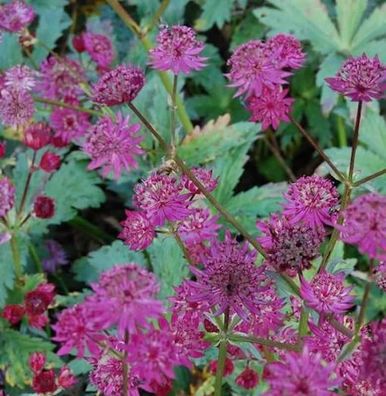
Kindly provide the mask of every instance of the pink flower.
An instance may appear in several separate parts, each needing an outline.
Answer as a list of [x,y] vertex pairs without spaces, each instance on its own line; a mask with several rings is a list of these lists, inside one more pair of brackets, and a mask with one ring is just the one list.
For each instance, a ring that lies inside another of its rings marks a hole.
[[12,88],[18,91],[31,91],[36,84],[36,79],[39,74],[35,71],[27,66],[23,65],[17,65],[5,71],[4,82],[4,86],[8,88]]
[[194,208],[189,216],[178,224],[178,232],[185,243],[192,244],[199,243],[205,240],[210,240],[216,237],[220,226],[221,225],[217,224],[218,216],[211,216],[209,209],[198,208]]
[[312,228],[309,225],[300,223],[292,224],[284,217],[280,217],[274,213],[267,221],[257,223],[257,227],[264,235],[257,239],[261,243],[267,254],[267,263],[280,272],[284,272],[291,276],[295,276],[300,272],[311,267],[311,260],[319,255],[319,249],[323,239],[323,235],[320,230]]
[[51,137],[51,130],[48,124],[44,122],[36,122],[30,124],[27,128],[24,133],[24,137],[23,142],[26,146],[36,151],[46,146],[50,143]]
[[376,193],[370,193],[357,198],[348,206],[344,212],[344,221],[342,225],[336,225],[340,233],[341,240],[347,243],[356,245],[361,253],[366,254],[371,258],[382,260],[386,260],[386,197]]
[[63,366],[60,370],[59,376],[58,376],[57,380],[58,386],[59,386],[64,389],[66,389],[70,388],[76,383],[76,379],[74,375],[71,371],[67,366]]
[[79,112],[72,109],[56,107],[52,112],[50,116],[50,123],[55,133],[55,138],[61,138],[64,142],[69,142],[78,138],[86,134],[86,131],[90,128],[89,115],[84,112]]
[[196,276],[197,280],[190,283],[194,293],[189,299],[194,302],[203,301],[207,301],[211,307],[216,307],[215,315],[219,315],[223,313],[228,309],[238,314],[240,318],[246,321],[250,320],[249,312],[258,314],[260,311],[260,306],[263,300],[261,293],[267,289],[262,285],[266,278],[263,273],[264,268],[255,266],[255,252],[249,251],[247,244],[241,245],[227,233],[224,242],[213,241],[210,250],[205,258],[205,268],[201,270],[191,267],[192,273]]
[[260,97],[263,92],[263,87],[268,87],[272,89],[279,84],[287,84],[286,78],[292,73],[282,70],[275,65],[273,59],[271,52],[263,42],[259,40],[251,40],[236,48],[231,57],[227,63],[231,70],[227,76],[231,82],[230,86],[237,88],[236,96],[244,95],[249,96],[253,95]]
[[143,212],[126,210],[125,212],[126,218],[121,224],[123,228],[119,236],[120,239],[124,240],[125,244],[128,245],[131,250],[143,250],[147,248],[152,242],[155,236],[155,230],[153,225],[149,221]]
[[252,389],[256,387],[259,381],[259,377],[257,372],[248,367],[246,367],[237,377],[235,381],[237,385],[245,389]]
[[9,304],[4,307],[1,316],[6,320],[12,325],[14,326],[18,324],[22,319],[25,313],[25,309],[24,306],[17,304]]
[[74,48],[77,52],[81,53],[85,51],[85,47],[83,38],[83,34],[79,34],[79,35],[73,37],[72,40],[72,44]]
[[52,393],[56,391],[57,387],[55,379],[55,373],[53,369],[48,369],[50,370],[44,370],[39,373],[35,375],[34,375],[32,383],[32,389],[39,394],[43,394]]
[[45,312],[53,301],[55,296],[55,286],[50,283],[42,283],[36,288],[25,295],[25,306],[26,314],[32,316],[41,314]]
[[82,36],[85,50],[90,56],[90,57],[100,68],[106,69],[112,62],[114,57],[114,53],[113,48],[111,41],[107,36],[90,32],[85,32]]
[[33,205],[33,213],[35,217],[42,219],[48,219],[53,217],[55,213],[55,201],[53,198],[46,196],[40,195],[35,198]]
[[386,261],[382,262],[381,262],[376,266],[373,271],[373,277],[378,287],[385,292],[386,292]]
[[374,99],[379,99],[383,97],[386,86],[386,66],[380,62],[378,56],[370,58],[364,54],[358,57],[351,57],[344,62],[335,77],[325,78],[330,88],[345,96],[349,97],[353,101],[363,101],[368,102]]
[[261,96],[259,97],[253,95],[247,98],[247,108],[251,115],[250,120],[254,122],[262,122],[262,130],[268,129],[271,125],[273,129],[277,129],[282,121],[289,122],[290,120],[288,116],[291,110],[292,104],[295,101],[291,98],[287,97],[288,89],[282,89],[278,84],[272,88],[264,87]]
[[344,273],[335,274],[335,275],[325,272],[321,272],[315,276],[310,283],[303,279],[301,281],[301,285],[300,292],[302,297],[308,306],[323,314],[343,314],[353,306],[354,300],[354,296],[350,294],[352,287],[345,287],[343,282],[345,277]]
[[291,35],[283,34],[277,34],[269,39],[266,44],[268,49],[272,52],[272,61],[280,68],[289,68],[296,69],[300,68],[304,63],[306,55],[302,50],[300,41],[295,37]]
[[46,357],[44,353],[40,352],[33,352],[30,356],[28,362],[30,367],[34,374],[37,374],[42,371],[45,365],[46,361]]
[[166,220],[172,222],[185,219],[191,212],[188,208],[189,204],[187,194],[182,194],[182,187],[175,178],[171,176],[158,174],[154,173],[141,183],[136,185],[134,189],[135,193],[133,200],[136,206],[145,212],[147,217],[154,226],[162,226]]
[[32,7],[21,0],[12,0],[10,3],[4,4],[0,6],[0,29],[10,32],[16,33],[20,31],[26,27],[32,22],[35,17],[35,13]]
[[[211,192],[216,188],[218,183],[217,179],[213,179],[212,170],[196,167],[198,168],[192,168],[191,170],[194,175],[203,186],[210,192]],[[181,180],[182,183],[186,189],[188,189],[191,194],[194,195],[200,194],[200,191],[196,185],[183,173]]]
[[93,86],[92,95],[94,102],[108,106],[112,106],[132,102],[144,85],[145,81],[145,77],[142,70],[132,65],[120,65],[114,69],[103,74],[97,83]]
[[125,118],[118,112],[114,120],[108,116],[103,117],[87,132],[86,139],[83,149],[92,159],[88,166],[88,169],[95,169],[101,167],[103,176],[107,176],[112,170],[116,179],[120,178],[122,169],[129,170],[137,167],[137,162],[136,157],[145,153],[140,146],[143,137],[136,134],[140,129],[140,124],[129,124],[130,116]]
[[165,26],[162,27],[156,39],[157,43],[156,47],[149,52],[150,56],[150,63],[154,69],[165,71],[171,71],[175,74],[183,73],[188,74],[192,71],[196,71],[202,69],[205,65],[206,58],[199,55],[204,48],[204,44],[196,38],[196,33],[192,28],[181,25],[176,25],[171,27]]
[[61,164],[61,160],[60,156],[52,152],[48,151],[46,151],[43,155],[40,162],[39,167],[46,172],[50,173],[53,172],[59,168]]
[[268,365],[267,380],[271,389],[263,394],[267,396],[293,396],[297,395],[308,396],[332,396],[336,394],[331,390],[338,386],[340,382],[334,374],[334,364],[324,364],[319,354],[310,354],[305,346],[302,353],[288,352],[284,356],[282,362],[275,362]]
[[337,190],[331,181],[317,175],[305,176],[300,178],[294,183],[290,184],[288,191],[285,195],[286,200],[283,213],[291,223],[295,224],[299,222],[304,222],[315,228],[322,227],[323,224],[332,225],[336,219],[336,213],[335,208],[338,204],[339,200],[339,195]]
[[4,157],[6,153],[6,142],[4,141],[0,141],[0,159]]
[[162,303],[154,299],[159,290],[159,288],[154,275],[135,264],[126,264],[114,267],[101,275],[99,282],[91,285],[96,295],[89,299],[87,304],[100,311],[100,316],[96,319],[106,328],[116,325],[118,330],[119,335],[124,336],[126,331],[131,334],[136,332],[139,328],[148,326],[148,319],[159,317],[163,310]]
[[45,97],[51,99],[75,100],[82,92],[78,85],[86,81],[83,68],[79,64],[78,62],[67,57],[56,58],[56,57],[51,56],[42,62],[40,68],[41,80],[36,89]]
[[4,177],[0,179],[0,217],[4,217],[13,207],[15,203],[15,188],[11,182],[7,177]]
[[[231,359],[227,357],[225,360],[225,363],[223,376],[226,377],[232,374],[234,370],[234,365]],[[208,370],[213,374],[211,375],[216,375],[217,367],[217,360],[213,360],[209,362]]]
[[0,117],[1,121],[5,124],[16,128],[25,124],[30,120],[33,115],[35,111],[34,102],[32,96],[28,92],[24,90],[20,90],[13,87],[3,88],[0,87]]

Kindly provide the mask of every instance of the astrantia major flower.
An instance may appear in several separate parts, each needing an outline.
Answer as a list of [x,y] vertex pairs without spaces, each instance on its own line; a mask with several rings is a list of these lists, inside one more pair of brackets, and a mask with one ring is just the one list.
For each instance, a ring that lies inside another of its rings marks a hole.
[[0,85],[0,118],[3,124],[14,127],[18,127],[27,123],[33,115],[35,111],[34,101],[30,93],[25,90],[21,90],[10,86],[1,88]]
[[178,180],[172,176],[154,173],[141,183],[137,184],[134,189],[135,193],[133,200],[136,206],[145,212],[147,217],[154,226],[162,226],[166,220],[172,222],[185,219],[192,211],[189,209],[188,194],[182,194],[182,187]]
[[8,3],[0,6],[0,29],[4,30],[8,32],[12,32],[16,33],[20,31],[31,23],[35,17],[35,13],[33,9],[30,5],[26,4],[24,0],[13,0]]
[[[205,187],[207,191],[211,192],[217,187],[218,181],[213,176],[212,170],[204,168],[196,167],[198,168],[192,168],[191,171],[201,184]],[[181,176],[181,181],[185,188],[193,195],[200,194],[200,191],[196,185],[184,174]]]
[[352,99],[352,101],[363,101],[368,102],[374,99],[379,99],[383,97],[386,89],[386,65],[382,64],[377,56],[371,59],[364,54],[358,57],[351,57],[344,62],[335,77],[325,78],[331,89],[332,89],[339,93]]
[[13,207],[15,202],[15,188],[11,182],[7,177],[4,177],[0,179],[0,217],[4,217]]
[[272,52],[272,60],[278,67],[283,68],[297,69],[301,67],[304,63],[306,55],[302,50],[301,44],[299,40],[295,37],[291,35],[287,34],[278,34],[268,39],[266,44],[268,49]]
[[333,274],[323,271],[313,277],[311,283],[302,278],[300,292],[302,297],[307,305],[322,314],[342,314],[352,307],[354,302],[354,296],[350,294],[352,287],[344,287],[344,280],[345,276],[344,273]]
[[336,226],[340,232],[341,239],[346,243],[352,244],[356,245],[361,253],[366,254],[371,258],[382,260],[386,260],[386,197],[377,193],[370,193],[358,197],[347,207],[343,214],[344,220],[342,225]]
[[131,250],[143,250],[147,248],[152,242],[155,236],[155,228],[150,222],[142,211],[135,211],[125,210],[126,218],[122,223],[121,221],[122,230],[118,237],[123,240],[125,244],[129,246]]
[[145,82],[145,77],[142,70],[132,65],[120,65],[109,72],[104,73],[98,81],[93,87],[92,92],[92,97],[94,102],[108,106],[112,106],[130,102],[135,99]]
[[23,65],[17,65],[5,71],[4,80],[4,87],[11,87],[17,90],[31,91],[36,84],[36,80],[39,74],[35,71],[27,66]]
[[91,161],[88,166],[88,169],[102,168],[102,174],[106,177],[112,170],[116,180],[121,176],[122,169],[129,170],[137,167],[137,162],[136,157],[144,153],[140,145],[143,138],[137,134],[140,129],[140,124],[129,124],[130,116],[124,118],[121,113],[117,113],[114,120],[108,116],[103,117],[93,126],[87,131],[86,140],[83,147],[84,151],[91,157]]
[[304,222],[315,228],[325,225],[332,225],[336,218],[336,213],[334,210],[339,201],[339,194],[332,182],[327,179],[317,175],[305,176],[300,178],[294,183],[290,184],[288,191],[285,195],[286,200],[283,213],[288,219],[292,223]]
[[250,120],[256,122],[261,122],[263,131],[271,126],[273,129],[277,129],[281,122],[290,122],[288,115],[290,113],[292,104],[294,100],[292,98],[286,97],[288,90],[286,89],[282,89],[278,84],[272,88],[264,87],[261,96],[258,97],[253,95],[247,98],[246,103],[248,111],[251,113]]
[[237,377],[235,381],[237,385],[244,389],[252,389],[256,387],[259,381],[259,377],[257,372],[254,370],[248,367],[246,367]]
[[123,337],[126,331],[131,334],[135,332],[140,328],[148,325],[148,319],[159,317],[163,310],[161,302],[156,300],[155,297],[159,290],[159,288],[154,275],[135,264],[131,263],[114,267],[101,275],[98,282],[92,285],[95,295],[88,300],[87,305],[101,312],[96,320],[101,323],[107,328],[116,324],[119,334]]
[[24,137],[23,142],[26,146],[36,151],[46,146],[50,143],[51,137],[51,129],[47,123],[43,122],[34,122],[29,125],[26,129],[24,133]]
[[253,95],[259,97],[262,95],[264,86],[268,87],[272,89],[279,84],[287,84],[285,78],[292,74],[281,69],[274,64],[271,52],[263,42],[259,40],[251,40],[236,48],[227,63],[230,67],[230,71],[227,75],[230,81],[230,86],[237,88],[236,97],[245,94],[247,97]]
[[284,355],[283,361],[269,364],[267,368],[267,380],[270,386],[270,390],[263,394],[267,396],[332,396],[336,394],[332,390],[338,386],[340,382],[334,375],[334,363],[325,364],[322,360],[320,354],[311,354],[305,346],[302,353],[288,352]]
[[156,39],[157,43],[156,47],[150,51],[150,63],[153,68],[164,71],[171,71],[175,74],[183,73],[187,74],[192,71],[202,69],[205,65],[205,59],[200,54],[204,48],[204,44],[196,38],[196,33],[192,28],[180,25],[170,27],[166,26],[162,27]]
[[191,270],[198,280],[190,282],[195,294],[189,297],[191,301],[199,301],[204,300],[208,301],[209,305],[216,309],[215,315],[219,315],[229,309],[231,313],[237,313],[244,320],[248,321],[250,318],[248,314],[250,312],[258,314],[263,301],[262,294],[266,288],[265,284],[266,279],[263,272],[264,268],[255,266],[255,252],[249,251],[247,244],[241,245],[227,233],[224,241],[213,241],[210,250],[206,256],[204,264],[205,266],[201,271],[191,266]]
[[313,228],[306,224],[299,223],[295,224],[290,223],[285,217],[280,217],[274,214],[269,220],[257,223],[257,227],[264,234],[258,239],[267,253],[267,263],[280,272],[285,272],[290,276],[294,276],[306,269],[311,268],[311,260],[318,256],[320,246],[323,240],[323,231]]
[[105,35],[91,32],[85,32],[82,36],[85,50],[90,56],[90,57],[100,68],[105,69],[112,63],[114,56],[114,52],[111,40]]

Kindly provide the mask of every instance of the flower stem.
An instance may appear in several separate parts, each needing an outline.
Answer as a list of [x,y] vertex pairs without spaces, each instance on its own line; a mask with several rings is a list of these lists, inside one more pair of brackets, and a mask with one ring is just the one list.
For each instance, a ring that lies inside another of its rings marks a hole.
[[386,168],[359,180],[353,184],[353,187],[357,187],[370,181],[376,178],[385,174],[386,174]]
[[178,81],[178,76],[176,73],[173,78],[173,86],[171,98],[171,151],[171,158],[173,159],[175,155],[176,147],[177,143],[176,130],[176,112],[177,108],[176,103],[177,85]]
[[185,258],[191,266],[194,266],[194,262],[189,252],[181,238],[177,231],[173,231],[173,235],[177,243],[182,251]]
[[352,184],[354,170],[356,153],[358,145],[359,139],[359,133],[361,117],[362,109],[362,101],[359,101],[358,104],[356,118],[354,130],[352,146],[350,162],[348,179]]
[[308,322],[309,312],[303,305],[301,309],[300,316],[298,333],[299,337],[299,341],[302,341],[302,338],[307,335],[308,329]]
[[128,355],[127,345],[129,340],[129,334],[126,330],[124,339],[125,347],[126,347],[122,358],[123,378],[122,396],[128,396],[129,394],[128,378],[129,376]]
[[170,2],[170,0],[162,0],[162,1],[158,9],[154,15],[150,23],[146,29],[145,35],[148,31],[149,33],[158,23],[169,4]]
[[[147,35],[142,32],[141,28],[119,2],[118,0],[106,0],[107,2],[122,20],[132,31],[142,43],[146,50],[150,50],[153,46]],[[177,113],[183,127],[188,134],[193,130],[193,126],[188,115],[185,107],[179,94],[176,97]],[[158,72],[161,79],[161,81],[169,95],[172,95],[172,83],[167,73],[165,72]]]
[[20,253],[16,234],[14,233],[13,232],[10,242],[11,249],[14,266],[14,270],[16,279],[16,282],[20,284],[21,282],[23,273],[22,268]]
[[346,147],[347,145],[347,138],[345,125],[344,120],[341,116],[337,116],[336,122],[338,138],[339,147]]
[[35,165],[36,157],[36,150],[34,150],[31,164],[28,171],[28,175],[26,181],[23,192],[21,202],[18,213],[18,215],[22,214],[26,201],[27,196],[31,180]]
[[229,311],[229,307],[225,310],[224,319],[224,330],[223,330],[225,338],[220,341],[218,358],[217,363],[217,367],[215,381],[215,387],[214,396],[221,396],[222,382],[224,371],[228,344],[227,335],[229,324],[229,319],[230,315]]
[[38,97],[33,97],[36,102],[47,104],[53,106],[71,109],[80,112],[88,113],[89,114],[99,116],[103,116],[104,114],[103,113],[96,110],[86,108],[69,104],[64,102]]
[[[358,335],[362,326],[364,322],[365,316],[365,312],[367,307],[367,303],[368,303],[371,286],[371,282],[367,282],[365,286],[364,294],[363,295],[359,313],[358,316],[355,328],[355,335]],[[371,273],[373,266],[373,260],[370,260],[369,267],[369,272]]]
[[[215,208],[221,213],[225,220],[233,226],[264,258],[266,253],[260,244],[256,241],[254,237],[249,234],[242,225],[237,222],[234,218],[210,193],[196,177],[191,170],[187,167],[182,159],[176,154],[174,160],[177,165],[180,169],[182,173],[186,175]],[[170,149],[168,145],[162,137],[152,125],[133,103],[129,103],[128,105],[145,126],[159,142],[161,147],[168,153]]]
[[341,173],[333,163],[329,157],[323,151],[318,144],[306,130],[291,116],[290,117],[291,121],[310,144],[319,154],[323,159],[330,167],[336,175],[341,182],[343,182],[346,180],[345,176]]
[[245,342],[257,344],[269,347],[272,347],[285,350],[294,351],[299,351],[299,345],[295,344],[286,343],[275,341],[268,339],[258,337],[251,335],[231,334],[233,335],[229,335],[229,340],[235,342]]

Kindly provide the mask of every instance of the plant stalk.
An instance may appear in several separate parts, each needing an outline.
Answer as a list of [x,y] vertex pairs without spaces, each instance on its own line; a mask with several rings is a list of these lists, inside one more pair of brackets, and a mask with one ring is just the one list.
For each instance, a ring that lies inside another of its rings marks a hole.
[[376,178],[385,174],[386,174],[386,168],[359,180],[353,184],[353,187],[357,187],[370,181]]
[[19,248],[17,240],[17,237],[15,233],[12,233],[12,236],[10,242],[14,267],[15,276],[16,278],[16,282],[20,284],[21,283],[23,274],[21,260]]
[[222,383],[225,365],[226,357],[227,352],[228,340],[226,339],[229,325],[229,320],[230,316],[229,307],[225,310],[224,319],[224,331],[225,339],[220,341],[218,358],[217,363],[217,367],[215,381],[215,387],[214,396],[221,396]]
[[122,359],[123,379],[122,396],[129,396],[129,389],[128,380],[129,374],[128,355],[127,346],[129,339],[129,334],[126,330],[124,339],[125,345],[125,350]]
[[18,215],[22,214],[25,205],[28,192],[31,180],[35,165],[37,152],[34,150],[31,164],[29,168],[27,177],[22,196],[21,203],[19,208]]
[[86,108],[69,104],[64,102],[38,97],[33,97],[36,102],[47,104],[49,105],[58,107],[71,109],[80,112],[88,113],[89,114],[99,116],[103,116],[104,114],[103,113],[96,110]]

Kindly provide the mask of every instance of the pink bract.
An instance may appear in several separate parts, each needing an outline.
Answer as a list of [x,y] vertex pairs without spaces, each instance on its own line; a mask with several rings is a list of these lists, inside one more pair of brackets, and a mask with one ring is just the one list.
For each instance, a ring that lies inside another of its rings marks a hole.
[[107,36],[100,34],[89,32],[85,32],[82,36],[85,50],[90,56],[93,61],[100,67],[105,69],[112,63],[114,56],[114,52],[111,40]]
[[10,32],[16,33],[27,27],[31,23],[35,17],[35,13],[32,7],[21,0],[13,0],[8,3],[0,6],[0,29]]

